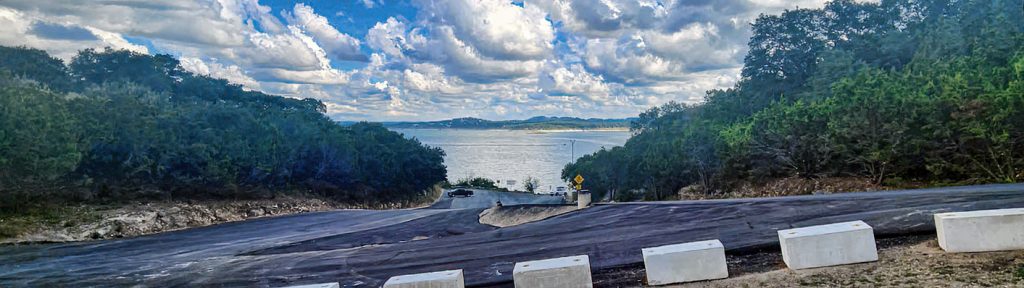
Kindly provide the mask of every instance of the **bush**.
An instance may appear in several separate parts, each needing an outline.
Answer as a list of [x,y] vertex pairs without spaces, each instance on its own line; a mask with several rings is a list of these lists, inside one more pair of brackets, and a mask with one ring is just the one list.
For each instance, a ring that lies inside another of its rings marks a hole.
[[484,189],[497,190],[504,190],[497,186],[495,181],[493,180],[481,177],[467,177],[469,178],[464,178],[457,181],[451,186],[454,187],[468,187]]

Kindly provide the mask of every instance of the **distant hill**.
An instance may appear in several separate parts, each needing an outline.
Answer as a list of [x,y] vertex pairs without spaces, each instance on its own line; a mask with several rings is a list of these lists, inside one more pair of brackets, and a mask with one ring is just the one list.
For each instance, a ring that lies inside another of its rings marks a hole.
[[495,121],[469,117],[438,121],[420,122],[383,122],[384,126],[390,128],[435,129],[487,129],[540,130],[575,129],[628,129],[631,122],[636,118],[615,119],[611,119],[564,117],[551,117],[540,116],[522,120],[509,120]]

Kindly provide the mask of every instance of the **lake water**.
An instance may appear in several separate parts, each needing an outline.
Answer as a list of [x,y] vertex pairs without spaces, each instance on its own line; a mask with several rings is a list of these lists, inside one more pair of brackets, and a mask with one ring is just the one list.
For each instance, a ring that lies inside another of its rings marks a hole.
[[561,179],[561,172],[565,165],[571,162],[573,153],[577,157],[595,152],[604,147],[609,148],[623,145],[629,137],[628,131],[547,131],[499,130],[427,129],[392,129],[410,138],[415,138],[427,145],[441,148],[446,152],[445,163],[448,169],[448,178],[451,182],[470,177],[482,177],[499,181],[498,186],[523,191],[523,180],[529,176],[539,179],[541,192],[553,191],[556,187],[568,185]]

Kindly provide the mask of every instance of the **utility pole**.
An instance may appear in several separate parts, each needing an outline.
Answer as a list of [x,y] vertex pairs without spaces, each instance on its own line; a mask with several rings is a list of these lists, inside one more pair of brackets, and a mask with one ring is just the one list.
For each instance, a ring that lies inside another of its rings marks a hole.
[[570,140],[571,144],[571,156],[570,163],[574,163],[575,162],[574,147],[576,140],[574,139],[572,139]]

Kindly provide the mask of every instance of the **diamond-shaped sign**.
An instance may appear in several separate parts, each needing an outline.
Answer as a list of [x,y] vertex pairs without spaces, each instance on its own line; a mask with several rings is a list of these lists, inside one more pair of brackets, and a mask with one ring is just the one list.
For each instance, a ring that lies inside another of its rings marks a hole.
[[583,183],[584,179],[581,175],[578,174],[574,179],[575,183],[579,184]]

